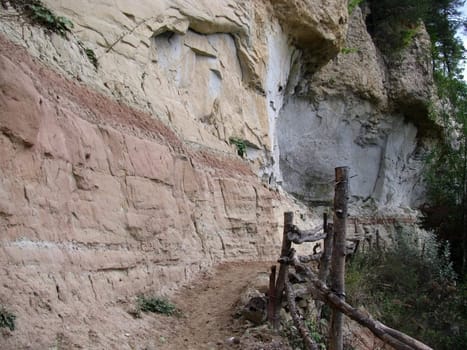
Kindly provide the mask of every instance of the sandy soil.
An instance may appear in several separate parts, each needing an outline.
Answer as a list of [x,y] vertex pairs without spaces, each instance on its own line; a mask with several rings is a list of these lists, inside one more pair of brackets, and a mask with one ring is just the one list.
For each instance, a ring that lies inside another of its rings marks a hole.
[[[192,284],[181,289],[173,299],[174,302],[184,315],[180,318],[170,320],[172,327],[171,337],[161,348],[165,350],[186,349],[235,349],[257,348],[250,340],[247,344],[236,344],[229,342],[229,338],[234,337],[240,339],[246,328],[245,323],[235,318],[235,310],[241,293],[247,286],[259,273],[268,271],[272,262],[249,262],[247,263],[232,263],[220,265],[212,272],[202,276]],[[274,338],[267,340],[274,342]]]

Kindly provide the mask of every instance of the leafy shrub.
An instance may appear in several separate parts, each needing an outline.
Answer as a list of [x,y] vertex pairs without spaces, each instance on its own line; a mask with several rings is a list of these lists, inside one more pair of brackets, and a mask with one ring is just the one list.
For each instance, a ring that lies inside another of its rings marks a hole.
[[438,243],[431,235],[421,242],[417,242],[414,234],[407,232],[401,232],[394,242],[394,246],[385,251],[376,251],[357,254],[347,268],[346,280],[348,300],[353,306],[363,306],[377,318],[389,325],[425,342],[434,348],[442,350],[467,349],[467,312],[466,285],[457,285],[456,277],[450,260],[449,245]]
[[97,70],[98,67],[98,60],[96,56],[94,51],[91,49],[87,48],[83,49],[85,50],[86,56],[87,56],[89,60]]
[[40,25],[46,28],[63,36],[73,28],[73,24],[70,20],[65,17],[61,16],[56,16],[50,9],[46,8],[40,0],[14,0],[9,3],[17,10],[25,15],[32,23]]
[[[64,37],[70,32],[74,25],[68,18],[56,15],[39,0],[10,0],[9,4],[33,24],[41,26]],[[85,47],[78,39],[78,44],[83,50],[89,60],[97,70],[98,67],[98,61],[94,51]]]
[[2,306],[0,306],[0,328],[9,328],[12,332],[15,328],[15,322],[16,316],[12,313],[10,312]]
[[234,137],[230,137],[232,138],[229,138],[230,143],[236,146],[237,152],[238,155],[243,158],[246,154],[246,144],[245,140],[238,138]]
[[[297,329],[294,325],[292,321],[288,321],[283,324],[282,332],[282,336],[287,339],[292,349],[299,350],[304,350],[305,348],[303,341]],[[319,327],[316,322],[310,319],[306,319],[305,323],[310,333],[311,338],[313,339],[318,346],[318,349],[323,350],[327,349],[325,343],[326,337],[320,332]]]
[[145,312],[150,312],[163,314],[169,316],[171,316],[179,314],[179,310],[177,310],[176,306],[171,303],[166,299],[154,296],[148,296],[140,295],[137,299],[137,310]]
[[417,28],[408,28],[403,30],[402,29],[401,36],[402,48],[405,48],[409,46],[412,42],[418,31]]
[[39,2],[35,2],[27,7],[28,11],[29,9],[31,19],[36,22],[42,25],[50,30],[59,34],[65,36],[68,31],[73,27],[73,23],[68,19],[62,16],[56,16],[52,11],[45,7]]

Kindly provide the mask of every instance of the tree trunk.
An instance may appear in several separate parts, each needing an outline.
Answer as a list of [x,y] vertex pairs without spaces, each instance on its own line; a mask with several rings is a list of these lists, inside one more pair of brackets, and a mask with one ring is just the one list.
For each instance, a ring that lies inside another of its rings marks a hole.
[[[323,250],[320,262],[318,277],[319,280],[326,284],[329,273],[329,268],[331,260],[333,244],[333,223],[328,223],[327,216],[326,212],[323,217],[323,229],[326,234],[323,244]],[[319,324],[321,318],[321,314],[323,302],[317,299],[315,303],[317,312],[317,320]]]
[[[283,261],[281,261],[276,284],[275,289],[273,324],[274,329],[279,329],[280,325],[280,311],[282,303],[282,299],[286,277],[287,277],[288,264]],[[288,232],[292,231],[293,219],[293,212],[284,212],[284,221],[283,236],[281,252],[281,258],[288,257],[291,249],[291,243],[288,238]]]
[[[464,152],[462,180],[463,182],[462,184],[463,188],[461,209],[462,211],[462,217],[461,219],[463,232],[462,237],[462,261],[461,274],[465,275],[467,271],[467,133],[464,136]],[[463,131],[466,133],[466,130]]]
[[275,300],[275,294],[276,272],[276,266],[272,264],[271,268],[271,272],[269,280],[268,304],[267,314],[268,318],[268,320],[272,325],[274,323],[274,319],[275,305],[276,305]]
[[[349,193],[348,175],[349,171],[349,167],[337,167],[335,171],[336,182],[335,186],[334,209],[334,228],[333,249],[331,263],[331,286],[340,299],[345,300],[345,266],[346,244],[347,205]],[[331,321],[329,337],[330,339],[330,350],[343,350],[343,315],[338,309],[333,309],[331,316]]]

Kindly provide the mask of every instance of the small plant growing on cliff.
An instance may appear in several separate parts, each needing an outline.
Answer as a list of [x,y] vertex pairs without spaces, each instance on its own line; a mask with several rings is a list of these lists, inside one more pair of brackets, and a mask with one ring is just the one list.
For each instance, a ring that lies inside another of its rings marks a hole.
[[[63,16],[57,16],[39,0],[10,0],[9,4],[15,9],[32,24],[41,26],[52,32],[56,33],[64,37],[67,37],[74,25],[71,20]],[[78,40],[78,44],[83,50],[89,60],[97,70],[98,67],[98,61],[94,51],[84,46],[82,42]]]
[[44,6],[40,0],[17,0],[13,1],[10,1],[10,4],[19,12],[25,15],[33,24],[37,24],[42,26],[53,32],[55,32],[63,36],[64,36],[73,28],[73,24],[70,20],[65,17],[55,15],[51,10]]
[[348,5],[348,12],[350,15],[353,11],[363,0],[349,0]]
[[341,49],[341,53],[344,54],[350,54],[358,52],[358,49],[353,47],[344,47]]
[[0,328],[9,328],[12,332],[15,328],[15,322],[16,316],[12,313],[10,312],[2,306],[0,304]]
[[97,70],[98,67],[98,61],[96,56],[93,50],[88,48],[85,48],[84,50],[89,60]]
[[403,30],[401,34],[402,48],[407,48],[413,41],[413,40],[417,33],[417,28],[409,28],[404,30]]
[[140,295],[137,299],[137,308],[138,312],[150,312],[162,314],[169,316],[179,315],[180,311],[176,307],[175,305],[171,303],[166,299],[160,297],[154,296],[148,296]]
[[236,146],[237,152],[238,155],[243,158],[246,154],[246,144],[245,140],[238,138],[234,137],[230,137],[232,138],[229,138],[230,144],[232,144]]

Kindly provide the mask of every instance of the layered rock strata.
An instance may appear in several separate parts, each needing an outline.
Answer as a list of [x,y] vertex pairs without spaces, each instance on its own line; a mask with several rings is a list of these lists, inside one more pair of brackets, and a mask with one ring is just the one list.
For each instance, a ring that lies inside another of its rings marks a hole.
[[[283,188],[308,203],[330,204],[335,166],[349,165],[352,170],[352,214],[357,217],[349,223],[349,232],[370,245],[397,221],[413,222],[411,207],[423,200],[423,187],[420,181],[422,158],[431,136],[425,132],[427,108],[433,94],[427,35],[422,28],[397,61],[385,61],[366,30],[364,13],[357,7],[349,19],[346,0],[318,2],[307,0],[275,1],[127,1],[44,0],[44,5],[75,23],[67,38],[29,24],[12,9],[1,9],[0,36],[0,222],[1,302],[14,307],[19,329],[2,337],[3,348],[85,347],[107,348],[146,348],[144,334],[153,334],[151,321],[135,322],[122,306],[143,291],[165,295],[207,266],[223,261],[277,258],[283,209],[295,205],[281,193]],[[241,139],[246,147],[246,160],[239,159],[230,139]],[[90,48],[98,60],[97,70],[84,51]],[[383,213],[374,221],[375,208]],[[305,224],[297,214],[297,225]]]
[[[13,337],[2,338],[2,348],[48,348],[53,345],[57,331],[70,322],[71,331],[61,330],[79,344],[84,339],[69,332],[80,332],[73,327],[78,313],[82,322],[88,323],[106,303],[134,298],[137,294],[146,292],[166,294],[204,268],[216,262],[252,259],[271,259],[278,251],[278,226],[275,209],[281,198],[260,184],[246,162],[241,159],[186,146],[163,124],[144,113],[133,110],[92,91],[80,84],[67,80],[33,60],[26,52],[0,36],[0,103],[2,111],[0,118],[1,169],[0,174],[0,229],[2,233],[0,248],[1,275],[0,298],[7,305],[14,305],[18,326]],[[117,338],[94,346],[105,348],[115,347],[121,334],[112,334]],[[132,317],[121,313],[117,316],[123,321]],[[101,315],[101,321],[109,322],[106,315]]]

